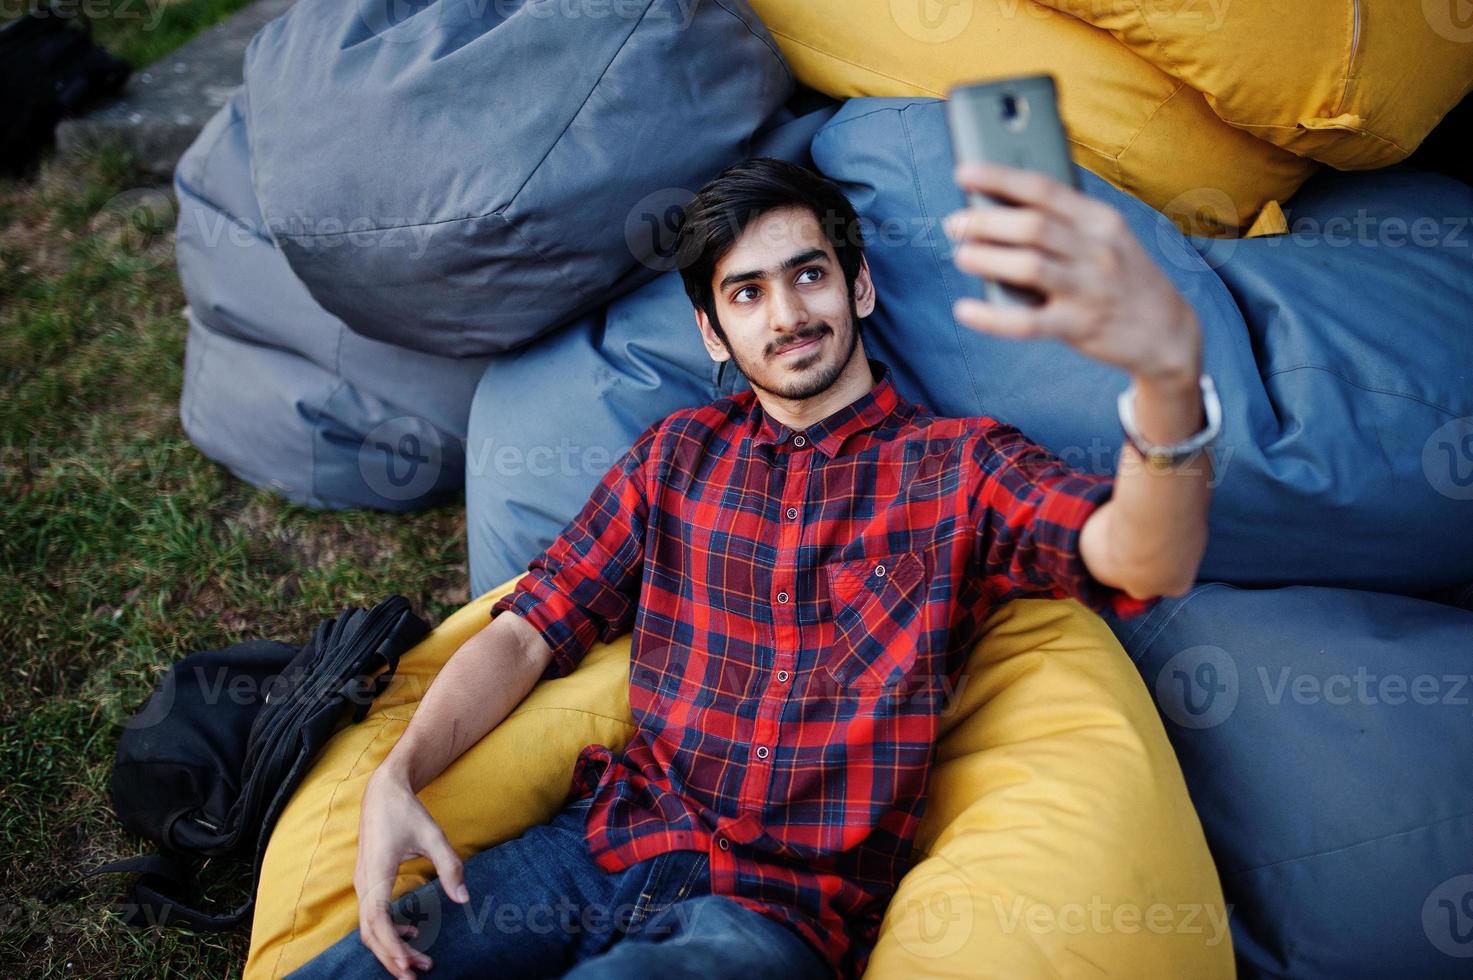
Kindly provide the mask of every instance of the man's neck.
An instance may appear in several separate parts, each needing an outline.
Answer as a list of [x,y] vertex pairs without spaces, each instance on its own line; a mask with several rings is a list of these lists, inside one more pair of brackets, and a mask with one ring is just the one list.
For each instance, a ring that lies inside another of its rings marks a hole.
[[786,399],[764,390],[753,389],[765,412],[791,429],[803,430],[820,421],[861,398],[874,387],[874,377],[862,345],[857,345],[845,369],[828,389],[807,399],[796,400]]

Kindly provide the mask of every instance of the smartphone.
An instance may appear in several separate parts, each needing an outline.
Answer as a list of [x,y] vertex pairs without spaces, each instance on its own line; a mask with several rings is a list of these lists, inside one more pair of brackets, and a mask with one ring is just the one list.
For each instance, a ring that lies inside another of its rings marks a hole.
[[[947,119],[956,163],[990,163],[1038,171],[1079,190],[1079,182],[1069,154],[1066,132],[1058,108],[1055,82],[1051,75],[1041,74],[957,86],[948,92]],[[1001,305],[1039,305],[1044,298],[1034,290],[983,279],[986,301]],[[967,205],[1008,205],[1007,201],[976,192],[966,192]]]

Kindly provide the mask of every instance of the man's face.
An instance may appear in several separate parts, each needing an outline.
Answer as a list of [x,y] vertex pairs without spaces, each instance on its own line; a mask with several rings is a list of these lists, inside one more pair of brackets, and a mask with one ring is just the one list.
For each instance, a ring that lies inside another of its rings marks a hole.
[[867,264],[862,267],[852,296],[833,251],[814,214],[806,208],[794,207],[768,212],[752,222],[717,265],[713,279],[715,306],[725,344],[702,310],[696,313],[709,354],[718,361],[730,358],[752,387],[786,399],[802,400],[827,390],[861,349],[857,321],[874,310],[874,295]]

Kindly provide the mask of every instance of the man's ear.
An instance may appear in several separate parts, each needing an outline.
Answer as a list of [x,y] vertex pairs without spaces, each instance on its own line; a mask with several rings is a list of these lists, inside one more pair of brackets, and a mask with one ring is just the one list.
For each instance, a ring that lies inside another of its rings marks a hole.
[[876,294],[866,256],[861,258],[861,267],[856,277],[855,286],[855,304],[858,315],[861,319],[870,316],[876,307]]
[[730,353],[715,332],[704,310],[698,307],[694,309],[698,327],[701,333],[703,342],[711,358],[718,363],[730,359]]

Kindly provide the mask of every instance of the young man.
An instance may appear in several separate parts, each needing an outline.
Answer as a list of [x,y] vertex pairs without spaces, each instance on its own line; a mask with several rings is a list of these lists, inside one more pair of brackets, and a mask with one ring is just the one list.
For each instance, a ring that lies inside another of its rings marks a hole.
[[[938,694],[954,687],[992,607],[1017,596],[1066,596],[1128,616],[1191,586],[1206,542],[1209,468],[1201,452],[1218,416],[1194,314],[1111,208],[1039,175],[999,168],[958,169],[959,184],[1017,202],[1014,207],[964,209],[947,220],[961,270],[1041,291],[1041,306],[1005,308],[961,300],[954,315],[968,327],[1014,338],[1053,337],[1130,373],[1134,392],[1122,403],[1127,442],[1115,480],[1074,472],[1011,426],[988,418],[938,419],[896,393],[887,366],[866,356],[860,325],[877,304],[856,215],[838,187],[793,164],[755,158],[718,174],[687,207],[679,241],[682,273],[709,356],[735,363],[752,390],[672,414],[648,427],[514,590],[494,604],[491,623],[453,655],[364,793],[356,884],[361,928],[302,969],[301,976],[394,975],[637,977],[857,976],[864,968],[889,898],[908,868],[938,728]],[[567,806],[550,823],[461,862],[415,794],[511,711],[539,679],[571,673],[588,647],[630,631],[632,737],[622,754],[594,744],[580,753]],[[442,909],[432,938],[393,918],[388,896],[402,861],[425,854],[440,876],[422,891]],[[528,913],[509,926],[476,904],[490,900]]]

